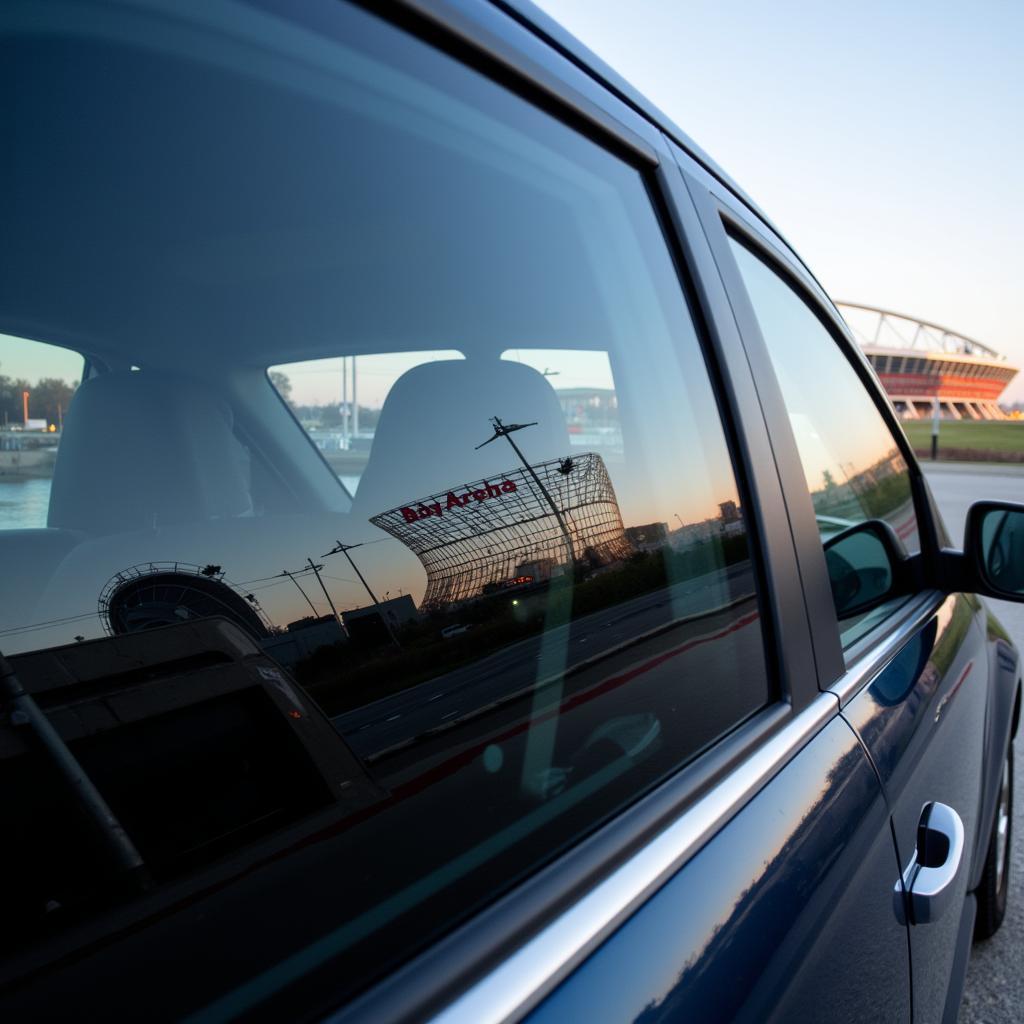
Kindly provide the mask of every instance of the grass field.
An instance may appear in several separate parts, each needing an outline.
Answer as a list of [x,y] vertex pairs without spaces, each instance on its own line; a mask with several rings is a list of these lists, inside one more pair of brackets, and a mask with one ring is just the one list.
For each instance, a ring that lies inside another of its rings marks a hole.
[[[943,420],[940,425],[939,436],[940,454],[943,448],[977,452],[981,455],[989,453],[1024,457],[1024,420],[1012,421],[957,421]],[[903,427],[914,448],[919,451],[929,449],[931,444],[931,420],[903,422]]]

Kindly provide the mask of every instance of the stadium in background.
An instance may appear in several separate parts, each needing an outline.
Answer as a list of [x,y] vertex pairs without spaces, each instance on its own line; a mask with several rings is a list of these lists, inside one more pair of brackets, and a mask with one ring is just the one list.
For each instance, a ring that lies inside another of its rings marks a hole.
[[942,326],[890,311],[839,301],[838,307],[879,377],[900,416],[906,419],[931,418],[937,399],[941,417],[962,420],[999,420],[1009,418],[997,401],[1019,371],[990,347]]

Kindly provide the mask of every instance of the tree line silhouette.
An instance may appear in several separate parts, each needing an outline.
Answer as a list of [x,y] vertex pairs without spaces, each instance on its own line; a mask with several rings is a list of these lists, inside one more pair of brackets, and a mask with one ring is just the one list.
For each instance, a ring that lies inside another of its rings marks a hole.
[[57,378],[41,378],[35,385],[22,378],[14,378],[0,373],[0,426],[19,425],[23,422],[23,391],[29,391],[29,416],[34,419],[46,419],[48,423],[60,425],[78,385],[78,381],[70,382]]

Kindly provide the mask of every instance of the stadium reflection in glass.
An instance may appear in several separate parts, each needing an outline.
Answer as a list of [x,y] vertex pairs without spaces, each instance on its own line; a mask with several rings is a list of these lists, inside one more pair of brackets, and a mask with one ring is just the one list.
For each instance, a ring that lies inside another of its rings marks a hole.
[[426,611],[441,610],[461,602],[515,589],[533,591],[574,570],[592,570],[623,561],[631,552],[609,475],[599,454],[587,453],[508,471],[497,476],[447,488],[372,517],[370,522],[398,539],[418,556],[427,574],[427,587],[421,607]]
[[[418,610],[408,597],[393,645],[382,631],[361,635],[348,620],[349,643],[322,650],[295,667],[299,680],[321,701],[352,750],[387,782],[449,755],[452,742],[498,771],[520,742],[504,743],[527,727],[527,746],[516,754],[521,794],[543,800],[612,763],[623,767],[654,755],[668,735],[674,746],[673,758],[707,740],[707,720],[698,731],[686,725],[688,701],[715,701],[699,674],[725,656],[741,665],[743,656],[731,641],[727,653],[714,641],[731,633],[742,645],[759,643],[756,602],[742,511],[733,498],[720,502],[718,517],[671,528],[665,521],[625,527],[612,481],[602,456],[588,451],[530,464],[508,434],[529,425],[495,422],[494,440],[505,436],[521,462],[484,478],[445,486],[369,517],[371,522],[417,556],[426,574],[426,588]],[[543,722],[558,719],[557,737],[545,748]],[[376,616],[390,614],[394,599],[377,603]]]

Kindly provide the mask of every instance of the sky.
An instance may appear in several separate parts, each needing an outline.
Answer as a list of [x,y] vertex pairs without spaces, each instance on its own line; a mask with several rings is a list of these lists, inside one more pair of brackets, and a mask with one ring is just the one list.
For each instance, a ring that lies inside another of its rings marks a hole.
[[[821,3],[687,0],[540,0],[539,5],[647,96],[739,183],[807,262],[832,298],[890,309],[943,325],[991,346],[1024,369],[1024,203],[1024,4],[1013,0],[967,4],[900,2]],[[1002,398],[1024,402],[1024,372]]]
[[[951,4],[913,0],[850,3],[671,0],[539,0],[542,7],[652,99],[753,196],[809,264],[833,298],[884,307],[937,322],[991,346],[1024,368],[1024,318],[1019,314],[1024,276],[1024,207],[1019,198],[1024,162],[1024,3],[1014,0]],[[33,352],[25,365],[0,337],[0,373],[73,376],[78,369]],[[379,400],[395,368],[365,366],[365,400]],[[296,377],[297,391],[314,390],[318,374],[309,368]],[[1024,402],[1024,372],[1003,397]],[[383,387],[373,389],[374,369]]]

